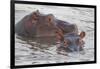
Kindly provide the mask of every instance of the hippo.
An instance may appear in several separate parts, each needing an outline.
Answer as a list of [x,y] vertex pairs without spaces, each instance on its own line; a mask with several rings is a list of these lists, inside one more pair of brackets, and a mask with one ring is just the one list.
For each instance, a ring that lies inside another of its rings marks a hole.
[[83,39],[85,36],[85,32],[83,30],[80,34],[72,33],[74,32],[66,34],[65,34],[62,36],[60,37],[63,39],[60,44],[60,45],[57,50],[59,51],[62,50],[69,52],[73,52],[77,51],[75,52],[83,51],[84,50],[84,46],[85,42],[84,43]]
[[[33,39],[37,38],[40,39],[36,41],[40,42],[45,43],[45,42],[50,44],[51,43],[52,45],[52,41],[55,45],[57,43],[55,42],[60,42],[61,46],[57,48],[59,49],[60,47],[66,49],[66,51],[69,50],[67,51],[71,50],[69,51],[75,51],[79,49],[79,47],[81,51],[82,49],[82,47],[84,43],[83,39],[82,41],[83,36],[85,36],[85,32],[81,32],[80,36],[79,34],[78,36],[78,29],[76,24],[72,24],[68,22],[58,19],[52,14],[44,14],[39,12],[41,11],[37,10],[27,15],[18,22],[15,26],[15,33],[23,38],[29,38]],[[79,38],[79,43],[80,45],[77,44],[77,42]],[[70,42],[72,44],[67,44]]]

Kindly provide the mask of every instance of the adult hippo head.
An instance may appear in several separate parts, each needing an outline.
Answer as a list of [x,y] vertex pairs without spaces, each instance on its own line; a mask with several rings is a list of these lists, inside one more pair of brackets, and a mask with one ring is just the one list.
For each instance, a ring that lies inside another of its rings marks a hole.
[[64,39],[63,40],[60,45],[58,49],[58,50],[62,50],[62,49],[68,52],[81,51],[83,50],[84,44],[83,38],[85,37],[85,32],[81,32],[79,35],[75,33],[69,33],[65,34],[62,36],[60,37]]
[[51,43],[52,44],[53,42],[53,45],[56,41],[56,36],[55,32],[57,29],[57,25],[56,27],[57,21],[57,20],[53,14],[45,14],[41,13],[37,10],[38,11],[35,11],[27,15],[23,18],[17,23],[16,22],[15,29],[16,34],[22,37],[30,39],[28,38],[30,38],[34,40],[36,38],[38,42],[45,43]]
[[54,36],[54,32],[56,29],[56,22],[55,17],[51,14],[44,14],[40,13],[38,10],[31,13],[32,14],[27,15],[18,22],[15,26],[15,30],[16,34],[17,34],[23,37],[32,37],[30,38],[35,37],[39,37],[50,36]]

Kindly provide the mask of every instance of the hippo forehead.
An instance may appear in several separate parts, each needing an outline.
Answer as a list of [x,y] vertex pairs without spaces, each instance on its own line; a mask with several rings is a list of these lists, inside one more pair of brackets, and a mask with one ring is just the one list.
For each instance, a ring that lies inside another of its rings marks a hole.
[[[54,16],[53,14],[45,14],[38,12],[40,13],[34,14],[37,15],[38,17],[42,17],[51,16],[55,17]],[[33,11],[33,13],[34,13],[34,12]]]
[[53,14],[44,14],[42,13],[38,10],[35,11],[30,14],[34,17],[34,16],[39,18],[43,17],[41,18],[49,16],[55,17],[54,16]]
[[47,17],[51,17],[53,20],[54,16],[53,14],[41,14],[40,13],[39,18],[46,19]]
[[79,35],[75,34],[69,34],[64,36],[64,40],[70,40],[68,41],[73,42],[80,38]]
[[56,24],[56,20],[54,15],[52,14],[42,14],[38,15],[37,25],[40,26],[48,26],[49,24],[50,27],[54,27]]

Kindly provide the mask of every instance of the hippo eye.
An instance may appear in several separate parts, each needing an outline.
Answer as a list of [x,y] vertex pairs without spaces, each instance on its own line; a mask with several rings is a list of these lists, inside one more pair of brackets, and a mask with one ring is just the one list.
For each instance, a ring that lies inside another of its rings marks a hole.
[[64,40],[64,46],[68,46],[70,42],[68,40]]
[[64,41],[64,46],[68,45],[66,44],[68,43]]

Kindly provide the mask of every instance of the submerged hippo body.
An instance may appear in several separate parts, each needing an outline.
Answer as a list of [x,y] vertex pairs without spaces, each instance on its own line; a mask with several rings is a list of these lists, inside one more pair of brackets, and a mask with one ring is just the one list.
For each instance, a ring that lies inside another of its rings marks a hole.
[[63,29],[66,33],[71,32],[74,30],[75,30],[75,26],[74,25],[64,21],[57,19],[51,14],[46,14],[48,15],[42,14],[38,11],[36,11],[32,13],[28,15],[27,15],[16,24],[15,29],[16,34],[17,34],[24,37],[36,37],[51,36],[55,36],[55,32],[59,29],[57,28]]
[[[78,35],[78,29],[76,25],[75,24],[71,24],[65,21],[60,20],[56,18],[55,17],[53,14],[44,14],[40,13],[37,9],[37,11],[30,13],[32,14],[27,15],[22,19],[15,25],[15,33],[20,36],[22,37],[33,38],[34,40],[34,37],[38,38],[42,38],[42,40],[40,39],[42,41],[50,43],[51,42],[55,42],[60,41],[63,46],[65,46],[63,42],[69,37],[66,37],[67,34],[71,33],[75,34],[73,35]],[[74,49],[74,46],[69,45],[70,48],[68,49]],[[67,45],[66,50],[68,47]],[[73,38],[68,38],[71,39]],[[77,36],[73,36],[75,37]],[[50,40],[49,38],[50,36]],[[74,38],[73,39],[74,41]]]

